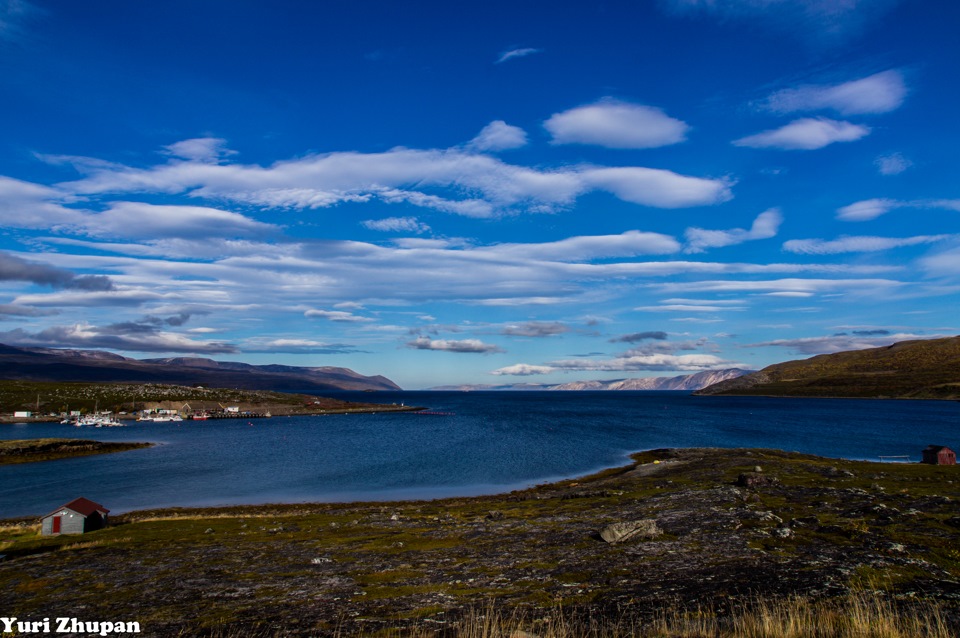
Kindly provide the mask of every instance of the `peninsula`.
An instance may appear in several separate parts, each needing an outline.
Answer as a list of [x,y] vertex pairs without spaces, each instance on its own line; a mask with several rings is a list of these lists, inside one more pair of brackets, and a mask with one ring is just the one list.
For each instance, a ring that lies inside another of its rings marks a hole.
[[[236,408],[237,413],[255,413],[276,416],[403,411],[415,411],[423,408],[402,405],[347,401],[321,396],[254,390],[247,390],[147,383],[77,383],[0,380],[0,423],[51,421],[58,421],[71,411],[109,411],[122,419],[136,419],[136,413],[142,410],[168,410],[186,414],[223,411],[227,406]],[[17,413],[30,415],[16,417]]]

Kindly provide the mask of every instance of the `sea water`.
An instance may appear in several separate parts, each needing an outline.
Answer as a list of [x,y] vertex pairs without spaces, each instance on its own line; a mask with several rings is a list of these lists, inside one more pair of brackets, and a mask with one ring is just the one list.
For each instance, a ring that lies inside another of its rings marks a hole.
[[665,447],[761,447],[799,451],[837,458],[870,459],[905,456],[919,462],[921,450],[931,443],[960,449],[960,402],[704,397],[668,392],[378,392],[334,395],[345,400],[424,406],[439,414],[390,413],[219,420],[175,423],[132,422],[125,428],[78,428],[52,423],[0,425],[0,439],[62,437],[157,443],[152,449],[0,467],[0,517],[42,515],[81,495],[117,513],[134,509],[180,506],[432,498],[502,492],[625,464],[630,452]]

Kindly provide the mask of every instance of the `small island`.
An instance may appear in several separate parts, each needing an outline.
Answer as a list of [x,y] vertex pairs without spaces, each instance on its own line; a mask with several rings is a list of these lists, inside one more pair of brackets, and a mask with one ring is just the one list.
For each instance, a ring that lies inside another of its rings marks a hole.
[[57,438],[43,438],[39,439],[0,440],[0,465],[5,465],[45,461],[76,457],[119,452],[150,447],[154,444],[141,442],[105,442],[92,440]]

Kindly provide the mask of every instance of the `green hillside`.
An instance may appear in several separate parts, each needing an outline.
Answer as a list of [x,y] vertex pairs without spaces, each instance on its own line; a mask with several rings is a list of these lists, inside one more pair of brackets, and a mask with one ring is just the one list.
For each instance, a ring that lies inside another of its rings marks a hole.
[[960,399],[960,337],[900,342],[884,347],[817,356],[804,360],[791,361],[770,366],[758,372],[712,385],[697,392],[701,395],[753,395],[807,397],[896,398],[931,399]]

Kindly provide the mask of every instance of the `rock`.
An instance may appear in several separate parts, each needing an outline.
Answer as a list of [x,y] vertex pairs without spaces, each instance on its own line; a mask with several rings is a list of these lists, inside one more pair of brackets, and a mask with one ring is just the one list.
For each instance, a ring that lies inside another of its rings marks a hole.
[[776,479],[763,474],[760,472],[753,471],[755,472],[747,472],[739,474],[736,485],[740,487],[756,487],[770,484],[776,482]]
[[761,473],[762,471],[762,467],[758,465],[756,466],[755,466],[753,471],[756,473]]
[[613,544],[622,542],[632,539],[651,539],[660,536],[663,532],[659,527],[654,519],[643,519],[639,520],[614,523],[604,528],[600,533],[601,538],[608,543]]
[[788,527],[780,527],[773,530],[773,535],[780,538],[789,538],[793,536],[793,530]]

